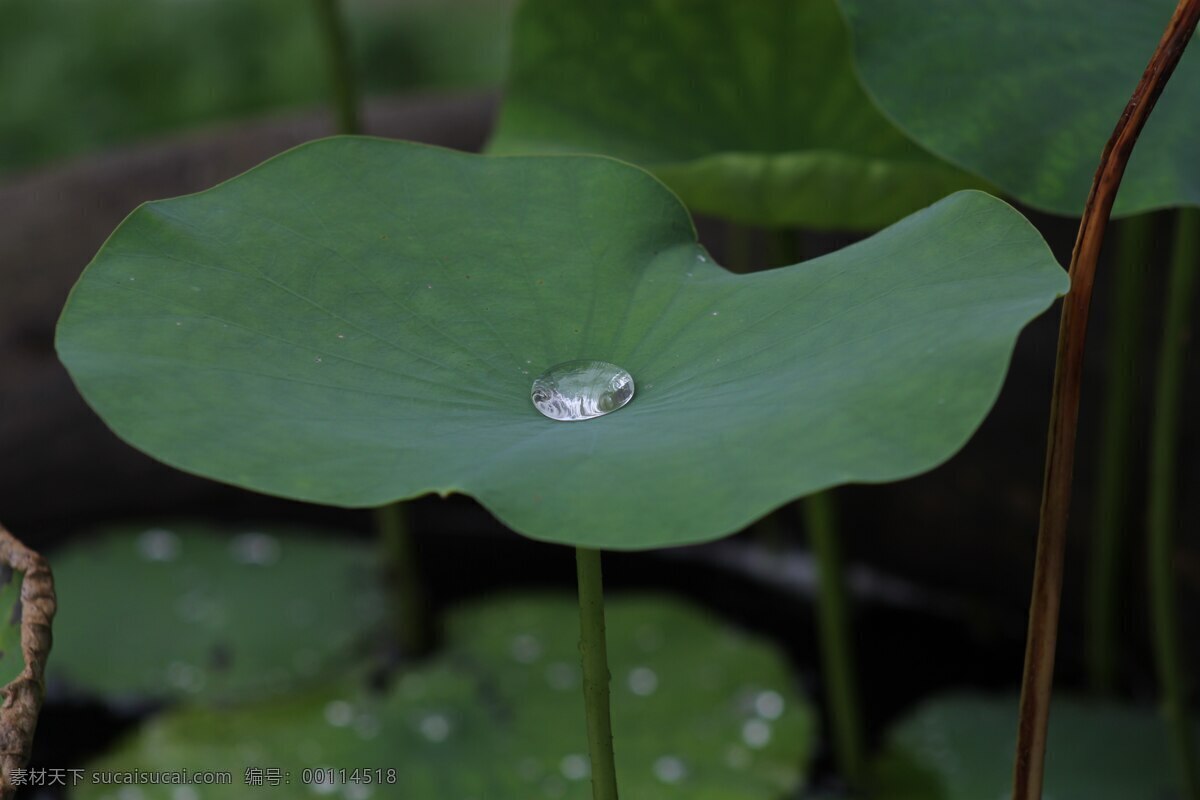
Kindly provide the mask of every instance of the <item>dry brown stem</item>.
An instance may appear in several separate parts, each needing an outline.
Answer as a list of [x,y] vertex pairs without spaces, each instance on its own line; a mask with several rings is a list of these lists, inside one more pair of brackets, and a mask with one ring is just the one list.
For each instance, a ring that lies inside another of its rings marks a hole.
[[0,560],[23,575],[20,595],[22,606],[21,631],[21,648],[25,664],[23,672],[3,689],[4,698],[0,708],[0,800],[12,798],[16,789],[11,779],[13,770],[24,768],[28,764],[38,717],[45,691],[44,670],[52,642],[51,626],[57,605],[52,574],[44,558],[24,545],[0,524]]

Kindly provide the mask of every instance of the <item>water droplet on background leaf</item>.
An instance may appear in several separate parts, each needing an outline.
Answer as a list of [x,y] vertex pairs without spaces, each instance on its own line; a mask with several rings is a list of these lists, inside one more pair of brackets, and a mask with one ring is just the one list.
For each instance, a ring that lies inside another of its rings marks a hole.
[[444,714],[433,713],[426,716],[420,720],[418,727],[421,734],[426,740],[435,743],[444,742],[449,736],[451,732],[451,722]]
[[563,776],[569,780],[576,781],[583,780],[589,777],[591,772],[590,765],[590,761],[584,756],[580,754],[569,754],[562,759],[560,763],[560,770]]
[[628,684],[632,693],[639,696],[648,696],[653,694],[657,688],[658,684],[657,674],[651,669],[647,667],[637,667],[630,671],[628,678]]
[[755,719],[747,722],[743,725],[742,732],[742,738],[746,745],[755,749],[760,749],[766,746],[770,741],[772,734],[771,728],[769,724],[760,719]]
[[267,566],[273,564],[279,560],[281,553],[281,546],[276,538],[267,534],[256,532],[250,532],[239,535],[232,540],[230,546],[231,554],[236,561],[243,564]]
[[173,561],[180,553],[180,539],[173,531],[159,528],[154,528],[146,531],[138,537],[137,545],[140,555],[146,560],[162,562]]
[[778,692],[767,690],[757,694],[754,700],[754,709],[758,716],[766,720],[774,720],[779,718],[784,710],[785,702],[782,696]]
[[656,778],[664,783],[671,784],[678,784],[687,777],[687,768],[683,761],[676,756],[661,756],[654,762],[653,769]]
[[531,398],[537,410],[545,416],[560,421],[579,421],[605,415],[626,405],[634,395],[634,382],[629,372],[611,363],[597,360],[576,360],[555,365],[540,375],[532,384]]

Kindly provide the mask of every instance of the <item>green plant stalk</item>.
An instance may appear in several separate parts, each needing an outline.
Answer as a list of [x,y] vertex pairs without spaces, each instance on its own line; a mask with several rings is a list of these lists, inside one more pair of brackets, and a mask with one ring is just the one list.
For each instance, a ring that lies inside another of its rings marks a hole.
[[1183,799],[1200,800],[1200,775],[1197,771],[1197,755],[1188,708],[1189,687],[1180,643],[1175,574],[1172,567],[1173,535],[1175,526],[1176,472],[1184,355],[1189,329],[1189,311],[1200,270],[1200,210],[1190,209],[1178,211],[1167,291],[1167,303],[1157,370],[1156,389],[1152,422],[1147,521],[1149,581],[1154,649],[1162,695],[1162,707],[1168,726]]
[[418,656],[428,652],[432,645],[432,632],[429,622],[423,585],[416,563],[409,523],[408,508],[402,503],[393,503],[377,508],[373,514],[383,561],[393,638],[401,654],[408,657]]
[[1088,588],[1089,595],[1086,623],[1089,680],[1094,691],[1107,695],[1115,689],[1118,669],[1119,638],[1118,613],[1122,572],[1128,541],[1125,533],[1130,525],[1131,466],[1135,459],[1136,369],[1141,348],[1146,269],[1155,217],[1145,214],[1122,221],[1117,228],[1116,274],[1112,294],[1113,315],[1109,331],[1104,417],[1095,505],[1093,511],[1093,541]]
[[851,786],[860,787],[864,784],[864,750],[854,653],[849,616],[848,594],[839,543],[835,501],[832,491],[825,491],[807,497],[800,503],[809,541],[817,563],[817,624],[821,658],[833,737],[833,752],[840,771]]
[[1180,0],[1145,70],[1104,149],[1086,201],[1070,265],[1071,286],[1063,303],[1047,440],[1046,461],[1019,710],[1011,800],[1040,800],[1042,793],[1064,562],[1088,316],[1095,272],[1108,220],[1126,167],[1140,133],[1200,21],[1200,0]]
[[607,658],[603,590],[600,551],[579,546],[576,550],[577,573],[580,613],[580,647],[582,666],[584,702],[589,749],[593,800],[617,800],[618,796],[612,736],[609,693],[610,675]]
[[338,132],[344,134],[358,134],[362,132],[359,114],[359,94],[351,58],[347,35],[338,0],[314,0],[320,28],[325,42],[331,91],[338,118]]

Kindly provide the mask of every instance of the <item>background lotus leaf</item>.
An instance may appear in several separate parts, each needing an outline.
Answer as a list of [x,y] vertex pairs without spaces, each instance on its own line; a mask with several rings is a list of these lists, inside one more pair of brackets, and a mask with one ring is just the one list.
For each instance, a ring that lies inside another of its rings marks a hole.
[[983,185],[928,153],[901,134],[870,102],[853,73],[846,30],[833,0],[761,0],[733,5],[719,0],[678,0],[590,3],[583,0],[526,0],[515,19],[508,87],[491,148],[496,152],[592,152],[613,155],[648,167],[671,186],[694,212],[712,214],[749,224],[875,230],[958,189]]
[[[932,0],[916,6],[904,0],[839,0],[851,27],[856,64],[865,86],[887,115],[917,142],[950,161],[986,179],[1026,204],[1072,217],[1081,213],[1101,152],[1143,72],[1176,5],[1172,0],[1057,0],[1048,3],[1037,0]],[[1137,143],[1113,209],[1116,216],[1159,208],[1200,204],[1200,153],[1196,133],[1200,128],[1200,53],[1194,45],[1185,52]]]
[[[206,798],[242,798],[251,790],[294,799],[336,793],[338,797],[411,798],[528,798],[534,796],[584,800],[591,796],[578,655],[578,607],[571,596],[500,598],[454,611],[449,618],[447,648],[434,659],[397,678],[384,696],[365,692],[345,682],[317,691],[233,710],[181,709],[158,718],[89,768],[93,770],[232,770],[232,785],[198,787]],[[666,597],[616,597],[607,606],[618,774],[623,791],[641,798],[704,800],[775,800],[798,789],[814,745],[815,717],[792,683],[786,664],[772,647]],[[336,785],[312,786],[304,782],[304,769],[335,768],[393,769],[393,783],[363,785],[339,778]],[[246,767],[275,768],[289,784],[249,789],[244,782]],[[142,786],[145,800],[177,798],[177,786]],[[114,795],[113,787],[86,785],[74,792],[78,799]]]
[[384,605],[373,551],[361,543],[278,527],[225,529],[194,523],[176,524],[111,528],[52,555],[60,606],[55,622],[55,646],[47,671],[52,684],[68,684],[73,691],[97,694],[109,701],[180,699],[209,702],[255,699],[324,681],[358,659],[356,650],[367,648],[382,619]]
[[[891,800],[973,800],[1008,797],[1012,783],[1011,766],[1002,755],[1014,751],[1017,713],[1017,698],[954,694],[928,701],[890,731],[884,751],[875,767],[875,791]],[[1058,800],[1138,800],[1172,796],[1174,777],[1165,724],[1153,709],[1124,706],[1109,702],[1055,697],[1050,727],[1044,796]]]
[[[85,398],[119,435],[168,464],[263,492],[334,505],[372,506],[429,492],[472,494],[514,530],[536,538],[593,547],[642,548],[702,541],[731,533],[778,505],[835,483],[899,479],[931,468],[960,448],[995,401],[1018,330],[1065,289],[1067,279],[1037,232],[1006,204],[980,192],[959,193],[863,242],[810,262],[759,274],[733,275],[710,261],[678,199],[645,171],[610,159],[584,156],[486,157],[385,140],[338,138],[302,146],[206,193],[144,205],[116,230],[75,287],[58,327],[57,349]],[[638,389],[630,405],[598,419],[565,423],[542,418],[529,400],[532,379],[554,364],[581,358],[603,359],[630,370]]]

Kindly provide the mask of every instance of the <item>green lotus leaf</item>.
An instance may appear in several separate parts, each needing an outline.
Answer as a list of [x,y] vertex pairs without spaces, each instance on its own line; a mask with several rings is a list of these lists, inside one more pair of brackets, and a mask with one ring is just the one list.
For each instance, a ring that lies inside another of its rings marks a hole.
[[25,667],[24,655],[21,646],[21,627],[22,615],[21,590],[24,574],[5,566],[0,568],[0,688],[6,686],[23,672]]
[[495,152],[596,152],[647,166],[676,191],[691,210],[754,225],[874,230],[955,191],[983,185],[912,143],[874,108],[853,75],[846,29],[833,0],[765,0],[734,5],[720,0],[680,0],[591,3],[581,0],[526,0],[516,16],[509,84],[491,148]]
[[192,522],[165,526],[115,527],[54,553],[53,559],[60,609],[56,617],[54,654],[48,665],[49,681],[113,701],[179,699],[208,702],[254,699],[327,681],[330,675],[342,674],[380,624],[384,603],[375,577],[374,554],[366,547],[340,537],[315,538],[311,532],[284,528],[223,529]]
[[[447,646],[440,655],[396,679],[385,695],[373,695],[346,684],[233,710],[179,709],[152,720],[110,754],[87,766],[94,771],[231,771],[231,785],[195,787],[204,799],[241,798],[256,790],[278,798],[309,798],[315,793],[354,798],[509,798],[550,797],[578,800],[591,797],[578,652],[578,606],[571,597],[536,596],[500,599],[455,610],[449,617]],[[617,771],[623,794],[657,800],[775,800],[798,790],[815,745],[815,717],[789,676],[784,658],[770,645],[709,618],[697,610],[663,596],[615,597],[607,605]],[[279,785],[248,788],[245,782],[247,768],[278,770]],[[75,798],[116,797],[117,786],[80,785]],[[178,786],[142,786],[144,800],[178,797]],[[334,781],[315,786],[304,770],[334,769]]]
[[[899,723],[888,735],[886,745],[874,768],[874,792],[891,800],[975,800],[1010,796],[1012,776],[1011,762],[1004,757],[1014,752],[1018,702],[1016,697],[997,698],[966,694],[951,694],[929,701]],[[1055,697],[1050,724],[1044,796],[1058,800],[1148,800],[1173,796],[1174,776],[1165,722],[1152,709],[1123,706],[1108,702]]]
[[[488,157],[368,138],[336,138],[300,147],[206,193],[144,205],[120,226],[81,277],[58,324],[57,348],[84,397],[121,437],[170,465],[257,491],[339,506],[373,506],[430,492],[470,494],[514,530],[535,538],[592,547],[635,549],[702,541],[729,534],[788,500],[846,481],[891,481],[932,468],[956,451],[979,424],[998,392],[1017,331],[1066,288],[1066,277],[1033,227],[1003,202],[979,192],[959,193],[859,244],[810,262],[759,274],[733,275],[710,261],[678,199],[645,171],[604,157]],[[631,372],[637,389],[632,402],[608,416],[570,423],[544,418],[531,403],[531,382],[552,365],[578,359],[606,360]]]
[[[851,29],[856,64],[865,86],[886,114],[917,142],[951,162],[973,172],[1030,206],[1071,216],[1081,214],[1101,152],[1154,51],[1175,6],[1174,0],[1057,0],[1048,3],[1037,0],[933,0],[915,5],[904,0],[840,0]],[[1185,53],[1137,142],[1114,207],[1114,215],[1127,215],[1158,208],[1200,204],[1200,153],[1195,132],[1200,128],[1200,54],[1194,44]]]

